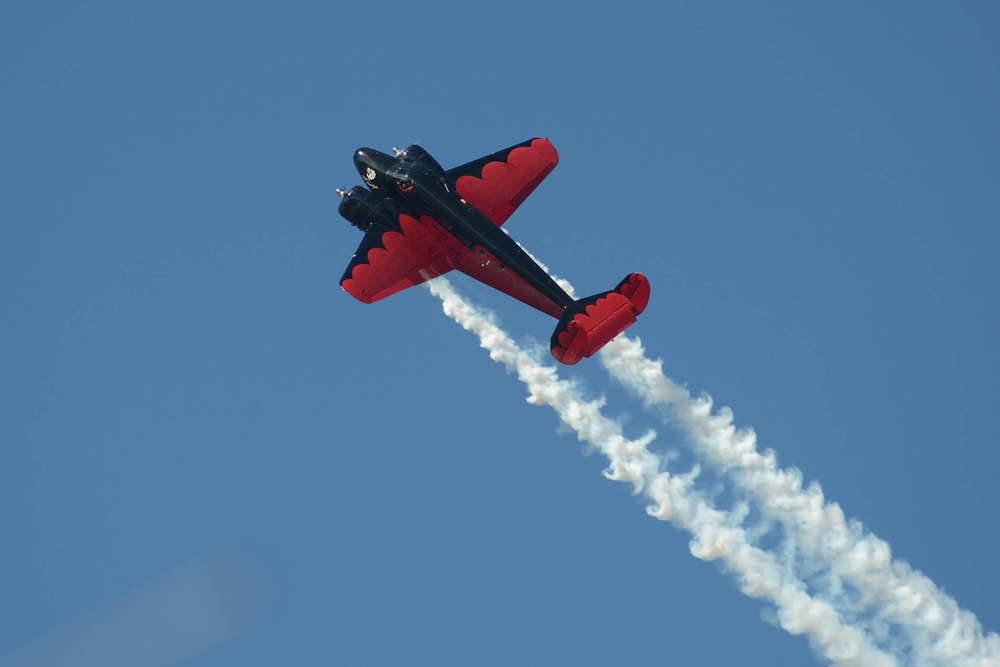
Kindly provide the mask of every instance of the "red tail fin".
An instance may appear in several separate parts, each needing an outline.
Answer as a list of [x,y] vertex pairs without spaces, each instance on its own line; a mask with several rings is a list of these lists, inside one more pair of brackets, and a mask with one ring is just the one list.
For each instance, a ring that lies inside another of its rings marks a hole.
[[551,338],[551,350],[554,357],[563,364],[572,365],[584,358],[592,355],[634,323],[638,315],[643,312],[649,300],[650,288],[648,280],[641,273],[631,273],[615,289],[578,300],[566,309]]

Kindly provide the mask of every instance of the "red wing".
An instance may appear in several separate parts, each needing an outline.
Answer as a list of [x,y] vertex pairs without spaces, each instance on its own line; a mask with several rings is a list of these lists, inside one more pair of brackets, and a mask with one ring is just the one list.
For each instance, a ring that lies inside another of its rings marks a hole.
[[559,320],[563,313],[563,309],[544,295],[529,282],[503,265],[493,254],[482,248],[476,248],[474,252],[468,254],[455,264],[455,268],[473,278]]
[[497,225],[501,226],[517,208],[558,164],[558,153],[552,144],[545,138],[535,138],[447,171],[447,175],[455,184],[459,195],[470,203]]
[[371,303],[448,272],[455,267],[453,258],[448,251],[454,252],[434,229],[427,229],[415,219],[402,213],[399,217],[400,229],[395,231],[373,226],[366,234],[341,280],[341,285],[344,290],[362,302]]

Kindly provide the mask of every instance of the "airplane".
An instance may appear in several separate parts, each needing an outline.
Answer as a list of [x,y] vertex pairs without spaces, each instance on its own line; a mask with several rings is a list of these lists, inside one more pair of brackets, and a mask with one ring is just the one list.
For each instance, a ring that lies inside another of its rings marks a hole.
[[534,138],[446,171],[426,150],[415,144],[403,150],[393,148],[393,156],[371,148],[359,148],[354,154],[354,163],[366,186],[356,186],[347,191],[336,189],[340,197],[339,214],[366,233],[339,283],[346,292],[364,303],[372,303],[455,269],[559,320],[550,341],[552,356],[568,366],[592,355],[633,324],[646,307],[650,293],[649,281],[640,273],[630,273],[614,289],[574,301],[501,227],[516,209],[557,165],[559,157],[555,147],[546,138]]

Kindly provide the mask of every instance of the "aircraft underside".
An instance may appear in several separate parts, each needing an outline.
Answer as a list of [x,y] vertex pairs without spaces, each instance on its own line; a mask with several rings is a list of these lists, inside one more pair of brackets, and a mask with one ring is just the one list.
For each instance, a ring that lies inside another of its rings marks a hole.
[[649,282],[642,274],[632,273],[611,290],[574,301],[527,253],[499,228],[558,163],[558,154],[547,139],[535,138],[445,172],[421,146],[411,146],[394,157],[366,147],[355,152],[356,165],[368,188],[358,186],[341,195],[340,213],[366,234],[340,282],[344,290],[362,302],[371,303],[456,269],[560,321],[550,340],[553,356],[563,364],[572,364],[590,356],[635,322],[649,301]]

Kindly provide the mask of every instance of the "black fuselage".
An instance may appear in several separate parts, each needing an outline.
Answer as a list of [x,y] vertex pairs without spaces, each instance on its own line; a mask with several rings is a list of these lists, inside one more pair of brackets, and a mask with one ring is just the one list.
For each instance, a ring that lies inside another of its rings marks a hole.
[[477,209],[459,196],[453,183],[435,160],[419,146],[411,146],[394,157],[370,148],[359,149],[354,156],[356,167],[371,191],[380,198],[394,201],[393,209],[400,207],[418,220],[423,213],[434,219],[461,243],[475,252],[480,248],[494,255],[505,269],[513,271],[563,310],[575,302],[522,248],[499,227]]

